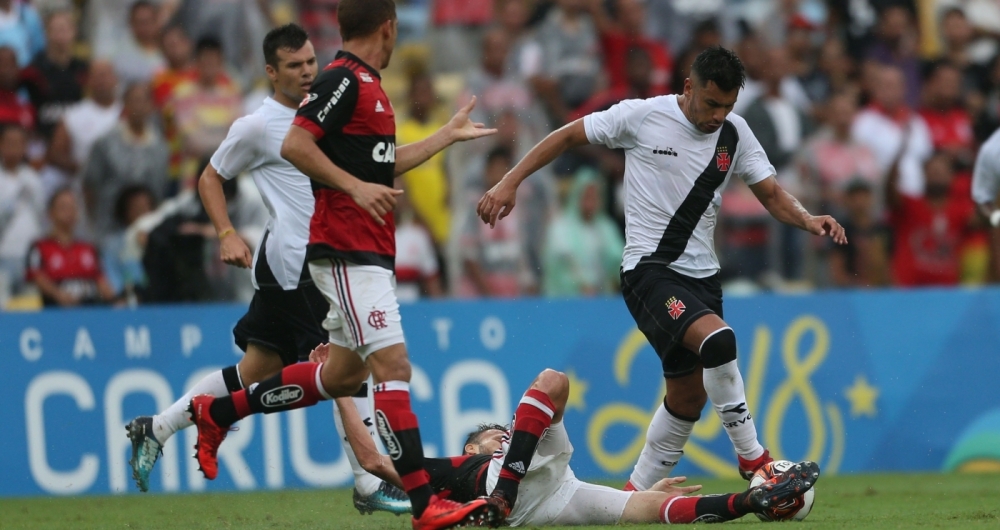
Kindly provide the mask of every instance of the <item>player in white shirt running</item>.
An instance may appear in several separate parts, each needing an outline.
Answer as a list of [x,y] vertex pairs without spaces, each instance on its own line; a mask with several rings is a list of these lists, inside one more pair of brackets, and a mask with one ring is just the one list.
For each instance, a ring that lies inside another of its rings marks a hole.
[[622,294],[637,324],[659,356],[668,385],[664,405],[657,410],[647,432],[647,441],[625,489],[646,490],[670,473],[683,453],[683,448],[706,402],[710,399],[737,452],[740,474],[746,478],[772,459],[758,441],[755,425],[746,403],[743,380],[737,365],[737,345],[734,331],[723,321],[722,292],[718,276],[720,266],[714,250],[714,233],[724,185],[734,175],[743,180],[775,219],[817,235],[829,235],[837,245],[847,243],[843,228],[831,216],[812,216],[776,182],[774,169],[743,118],[731,113],[746,74],[738,57],[726,48],[712,47],[697,56],[682,94],[627,101],[564,126],[541,141],[478,203],[478,214],[492,226],[512,211],[519,183],[568,149],[592,143],[625,150],[626,161],[624,195],[626,219],[626,244],[622,267]]
[[991,239],[991,267],[994,277],[1000,278],[1000,242],[996,228],[1000,228],[1000,209],[997,204],[997,198],[1000,191],[1000,130],[996,130],[981,146],[975,162],[971,192],[973,201],[977,204],[980,213],[987,218],[994,229]]
[[[275,29],[266,36],[263,44],[267,72],[274,91],[257,111],[236,121],[199,180],[200,196],[220,238],[222,260],[229,265],[251,269],[255,293],[248,310],[233,331],[236,344],[246,353],[239,363],[207,375],[171,406],[156,416],[139,416],[126,427],[133,446],[130,462],[137,485],[143,492],[149,489],[149,475],[165,443],[175,432],[193,425],[187,410],[192,397],[199,394],[226,395],[279,373],[283,367],[306,359],[313,348],[327,341],[327,331],[321,326],[327,312],[326,300],[314,284],[304,261],[314,203],[310,180],[280,156],[280,149],[300,104],[309,92],[318,70],[314,49],[304,29],[292,23]],[[246,172],[253,177],[271,217],[254,256],[231,223],[222,184]],[[410,509],[405,493],[367,473],[361,468],[349,447],[344,446],[355,473],[354,504],[363,514],[378,509],[406,514]],[[366,384],[353,399],[362,416],[371,424]]]

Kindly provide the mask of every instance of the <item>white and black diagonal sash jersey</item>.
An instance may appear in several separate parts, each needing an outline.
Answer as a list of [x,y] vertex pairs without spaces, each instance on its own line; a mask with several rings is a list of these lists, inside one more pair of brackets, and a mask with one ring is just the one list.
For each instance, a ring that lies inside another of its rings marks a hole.
[[751,186],[776,173],[744,119],[731,113],[720,129],[710,134],[703,133],[686,119],[674,95],[640,100],[624,101],[606,111],[584,117],[585,129],[589,142],[625,150],[626,160],[624,197],[626,220],[626,245],[623,258],[623,270],[628,271],[640,263],[661,263],[689,277],[704,278],[716,274],[720,266],[714,250],[714,231],[725,185],[733,174]]

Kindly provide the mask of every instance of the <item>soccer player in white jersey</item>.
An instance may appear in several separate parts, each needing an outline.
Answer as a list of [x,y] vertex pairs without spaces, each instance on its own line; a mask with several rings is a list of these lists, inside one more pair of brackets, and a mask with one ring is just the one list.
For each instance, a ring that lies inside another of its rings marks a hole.
[[[734,494],[686,497],[702,488],[698,486],[679,486],[685,477],[663,478],[644,492],[619,490],[578,480],[569,464],[574,451],[562,419],[570,389],[567,375],[547,368],[537,376],[518,404],[513,425],[484,424],[468,435],[462,456],[425,459],[435,492],[458,502],[489,495],[492,501],[502,496],[505,505],[509,502],[504,523],[514,527],[526,526],[611,525],[626,523],[701,523],[733,520],[749,513],[760,513],[801,495],[815,485],[820,473],[817,464],[808,461],[797,464],[771,482]],[[349,401],[339,409],[348,439],[365,468],[387,481],[399,483],[399,478],[387,456],[379,453]],[[508,461],[516,462],[512,467],[521,469],[516,487],[505,486],[501,478],[508,470]],[[316,349],[313,359],[325,358],[328,350]]]
[[847,243],[843,228],[831,216],[812,216],[776,182],[774,169],[744,120],[731,112],[745,78],[742,62],[732,51],[717,46],[698,54],[682,94],[624,101],[603,112],[594,113],[560,128],[541,141],[478,203],[478,214],[492,226],[515,206],[516,189],[523,180],[568,149],[590,143],[625,150],[626,161],[624,195],[626,218],[626,244],[622,267],[622,294],[637,324],[661,359],[664,376],[668,383],[664,405],[657,410],[648,429],[646,443],[625,489],[645,490],[669,474],[678,461],[707,400],[711,401],[736,450],[741,475],[747,478],[772,458],[758,441],[754,422],[746,403],[743,380],[737,365],[737,345],[734,331],[723,321],[722,292],[718,276],[720,266],[714,250],[714,233],[724,185],[733,175],[743,180],[775,219],[817,235],[829,235],[837,245]]
[[990,239],[991,253],[991,272],[993,278],[1000,279],[1000,233],[995,229],[1000,228],[1000,209],[997,204],[997,198],[1000,191],[1000,130],[996,130],[981,146],[975,162],[971,192],[973,201],[977,204],[980,213],[987,218],[994,230]]
[[[174,404],[158,415],[137,417],[126,427],[133,446],[130,462],[138,488],[148,491],[149,475],[166,441],[176,432],[192,425],[187,409],[192,397],[199,394],[226,395],[277,374],[283,367],[306,359],[311,350],[328,339],[322,324],[327,312],[326,301],[311,279],[304,259],[314,203],[310,180],[280,156],[280,148],[300,104],[309,92],[318,70],[314,49],[304,29],[292,23],[272,30],[263,41],[266,69],[274,91],[257,111],[236,121],[199,180],[199,193],[220,238],[222,261],[234,266],[251,269],[255,293],[245,316],[237,323],[234,332],[235,343],[246,353],[239,363],[206,376]],[[231,224],[222,183],[246,172],[253,177],[270,213],[270,220],[254,256]],[[344,446],[355,473],[354,504],[363,514],[378,509],[400,513],[409,512],[409,504],[403,492],[363,471],[348,445]],[[367,424],[371,424],[366,384],[353,399]]]

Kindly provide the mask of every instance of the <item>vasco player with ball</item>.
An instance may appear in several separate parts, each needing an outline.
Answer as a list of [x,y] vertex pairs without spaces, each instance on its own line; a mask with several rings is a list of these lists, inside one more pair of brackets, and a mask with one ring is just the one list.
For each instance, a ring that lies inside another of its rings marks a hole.
[[831,216],[812,216],[776,182],[775,171],[744,119],[731,113],[745,79],[743,64],[732,51],[715,46],[700,53],[692,65],[690,78],[685,80],[683,94],[624,101],[606,111],[594,113],[565,126],[543,139],[479,202],[478,213],[491,227],[513,210],[518,184],[571,147],[597,143],[626,152],[624,199],[626,219],[626,241],[621,276],[622,294],[633,318],[661,360],[667,391],[662,407],[658,408],[648,429],[646,442],[625,489],[647,490],[671,473],[707,401],[711,401],[736,451],[741,475],[747,479],[773,459],[758,441],[754,421],[747,406],[743,381],[737,365],[737,336],[723,319],[722,289],[718,276],[720,265],[714,250],[714,233],[725,184],[733,175],[744,181],[773,218],[816,235],[829,235],[837,245],[847,243],[843,227]]
[[392,188],[394,177],[418,166],[454,142],[469,140],[496,133],[468,120],[474,99],[440,130],[423,141],[396,148],[394,110],[382,88],[380,71],[388,66],[399,29],[393,0],[341,0],[336,11],[344,44],[336,59],[320,73],[298,110],[281,148],[281,156],[313,181],[315,208],[311,219],[306,257],[313,281],[330,306],[324,326],[329,333],[329,357],[324,363],[300,363],[286,367],[280,374],[227,396],[196,395],[191,401],[192,418],[198,430],[197,458],[207,478],[214,478],[217,471],[217,452],[231,425],[250,414],[269,413],[302,408],[324,400],[354,395],[371,373],[374,379],[375,423],[411,503],[414,528],[424,530],[447,528],[468,522],[483,523],[491,521],[497,509],[480,499],[461,504],[434,495],[426,470],[417,419],[411,408],[409,389],[411,370],[394,289],[395,238],[392,211],[399,191]]

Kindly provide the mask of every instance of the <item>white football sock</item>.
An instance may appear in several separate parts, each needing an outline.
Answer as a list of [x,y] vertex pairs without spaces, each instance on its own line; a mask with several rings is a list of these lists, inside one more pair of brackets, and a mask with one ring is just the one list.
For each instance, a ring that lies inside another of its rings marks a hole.
[[224,380],[222,369],[211,373],[198,382],[183,396],[161,413],[153,416],[153,433],[157,441],[163,444],[178,431],[193,425],[188,412],[191,399],[196,395],[209,394],[218,397],[229,395],[229,391]]
[[[382,480],[364,470],[361,466],[353,450],[347,440],[346,432],[343,425],[343,421],[335,403],[334,404],[334,416],[336,428],[341,440],[344,451],[349,460],[355,479],[355,489],[363,496],[367,496],[376,492],[380,487]],[[351,397],[364,424],[368,427],[369,434],[375,442],[375,447],[381,447],[374,430],[370,405],[368,396],[360,397]]]
[[668,477],[683,454],[683,448],[690,436],[695,423],[690,421],[678,418],[666,410],[664,406],[660,406],[655,413],[648,428],[645,445],[629,479],[632,486],[638,491],[646,491],[658,481]]
[[747,406],[743,380],[738,368],[737,361],[734,360],[715,368],[705,368],[703,376],[704,387],[732,442],[737,453],[745,459],[753,460],[763,455],[764,449],[758,441],[756,428]]

